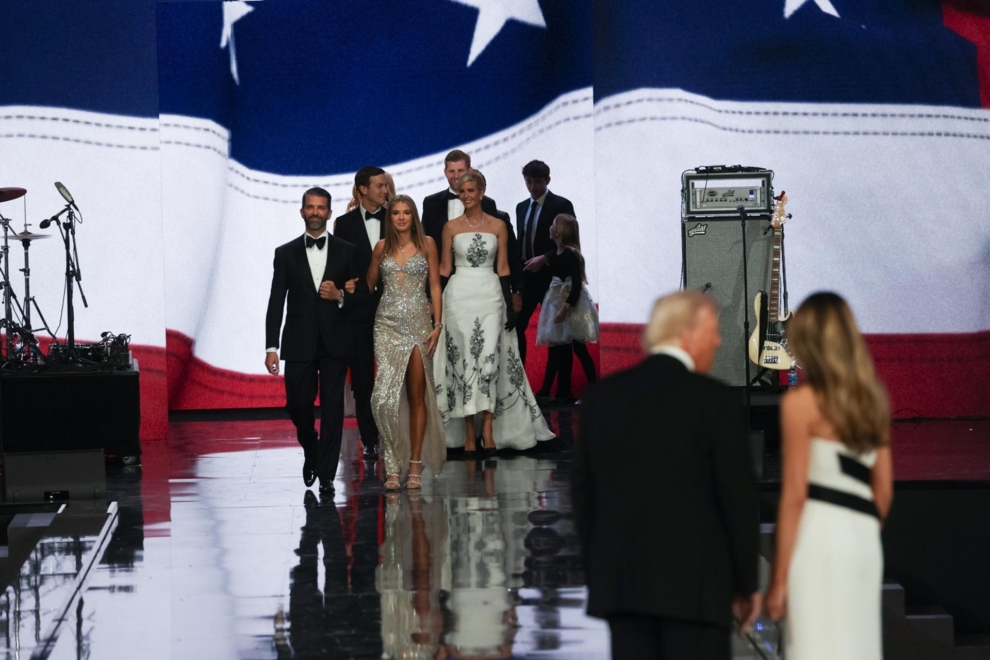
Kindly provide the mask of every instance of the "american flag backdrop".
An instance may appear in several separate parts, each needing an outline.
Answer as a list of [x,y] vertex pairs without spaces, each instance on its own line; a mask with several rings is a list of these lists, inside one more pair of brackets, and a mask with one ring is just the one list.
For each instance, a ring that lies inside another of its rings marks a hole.
[[[86,215],[77,235],[90,309],[77,309],[77,336],[95,340],[105,330],[131,333],[142,365],[144,436],[162,435],[167,408],[280,406],[281,385],[263,372],[263,319],[274,247],[301,233],[299,194],[313,184],[330,189],[338,216],[349,199],[353,172],[364,164],[378,164],[393,173],[398,189],[417,200],[444,187],[441,158],[453,147],[468,151],[489,180],[489,194],[509,213],[526,195],[519,168],[534,157],[551,164],[552,190],[571,199],[579,216],[591,290],[602,311],[604,366],[613,369],[637,358],[631,346],[653,298],[680,285],[680,172],[699,165],[743,163],[769,167],[790,197],[787,254],[792,305],[815,289],[832,288],[850,299],[898,405],[934,415],[989,413],[990,401],[972,385],[990,376],[990,13],[981,2],[958,0],[790,0],[669,2],[529,0],[439,0],[348,3],[296,0],[250,2],[40,1],[4,5],[0,43],[0,185],[28,188],[26,215],[21,201],[3,204],[3,215],[33,224],[62,208],[53,181],[65,182]],[[32,289],[53,327],[62,294],[61,253],[53,240],[32,248]]]

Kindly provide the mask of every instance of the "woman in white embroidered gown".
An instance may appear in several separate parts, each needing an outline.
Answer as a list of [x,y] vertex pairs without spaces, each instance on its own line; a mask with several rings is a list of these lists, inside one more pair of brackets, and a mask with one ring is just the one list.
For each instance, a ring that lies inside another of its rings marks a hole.
[[789,347],[803,369],[807,382],[784,396],[781,406],[783,473],[776,542],[776,556],[766,600],[766,611],[775,620],[786,616],[785,643],[787,660],[878,660],[882,659],[881,598],[883,563],[880,528],[892,501],[892,472],[889,439],[889,405],[885,391],[875,375],[868,351],[847,303],[833,293],[815,293],[803,303],[788,326]]
[[504,222],[483,212],[480,204],[486,188],[485,176],[473,169],[458,180],[459,197],[465,208],[465,214],[446,223],[443,230],[440,276],[449,280],[443,294],[444,326],[434,362],[437,399],[445,426],[447,448],[463,447],[468,458],[476,452],[477,425],[480,421],[483,450],[492,452],[497,448],[527,449],[542,441],[553,438],[530,387],[519,353],[509,290],[508,231]]

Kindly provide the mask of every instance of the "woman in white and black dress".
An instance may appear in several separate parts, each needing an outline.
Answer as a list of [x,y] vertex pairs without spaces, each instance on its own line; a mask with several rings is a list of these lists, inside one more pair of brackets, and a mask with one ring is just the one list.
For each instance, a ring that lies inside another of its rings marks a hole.
[[803,303],[788,326],[789,346],[804,371],[806,382],[784,396],[781,406],[783,473],[774,565],[765,605],[767,613],[776,620],[786,616],[785,643],[787,660],[878,660],[882,659],[881,598],[883,563],[880,529],[892,502],[892,470],[889,440],[889,406],[886,394],[875,374],[872,361],[847,303],[834,293],[815,293]]
[[520,357],[509,288],[508,231],[504,222],[483,212],[481,203],[486,187],[485,177],[478,170],[465,173],[458,182],[459,197],[465,208],[465,214],[447,222],[443,227],[440,276],[449,279],[443,293],[443,329],[434,364],[437,399],[444,422],[447,448],[463,447],[468,458],[477,452],[476,438],[481,435],[484,451],[506,448],[526,449],[553,437],[533,395]]

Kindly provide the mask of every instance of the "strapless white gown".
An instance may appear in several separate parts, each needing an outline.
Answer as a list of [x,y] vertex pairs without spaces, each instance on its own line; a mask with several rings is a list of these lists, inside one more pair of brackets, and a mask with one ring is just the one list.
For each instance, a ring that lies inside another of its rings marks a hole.
[[812,438],[809,465],[809,497],[802,512],[789,571],[785,638],[786,658],[790,660],[880,660],[882,656],[881,599],[883,560],[878,517],[867,512],[874,504],[868,479],[876,460],[875,451],[858,456],[839,442]]
[[483,411],[494,412],[493,433],[497,448],[527,449],[539,442],[555,437],[548,427],[533,394],[520,357],[516,332],[505,330],[506,310],[499,279],[494,270],[498,239],[491,233],[473,232],[455,235],[452,242],[456,269],[443,294],[443,330],[434,358],[434,376],[441,415],[444,422],[447,447],[457,448],[465,445],[465,417],[476,414],[475,429],[480,435]]

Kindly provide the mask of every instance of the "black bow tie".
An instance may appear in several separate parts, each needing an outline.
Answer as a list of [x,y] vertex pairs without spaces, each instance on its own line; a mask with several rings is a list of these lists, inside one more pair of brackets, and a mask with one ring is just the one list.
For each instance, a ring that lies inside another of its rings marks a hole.
[[458,199],[459,199],[459,196],[455,193],[448,190],[447,193],[447,200]]
[[366,214],[365,219],[366,221],[374,218],[380,221],[384,221],[385,213],[385,209],[386,208],[382,207],[374,213],[369,212],[365,211]]
[[307,249],[311,248],[315,245],[318,250],[322,250],[326,244],[327,238],[326,236],[323,236],[318,239],[315,239],[310,236],[306,236],[306,245]]

